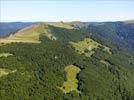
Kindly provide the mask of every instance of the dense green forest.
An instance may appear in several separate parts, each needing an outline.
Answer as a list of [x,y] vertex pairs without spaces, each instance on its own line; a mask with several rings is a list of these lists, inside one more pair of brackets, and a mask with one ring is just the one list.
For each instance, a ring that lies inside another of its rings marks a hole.
[[[114,43],[109,39],[104,40],[96,34],[99,31],[94,31],[92,27],[87,29],[81,28],[70,29],[48,25],[49,29],[51,33],[56,39],[54,40],[49,38],[42,32],[39,39],[42,43],[12,43],[0,46],[0,54],[4,53],[8,53],[12,55],[6,56],[0,56],[0,69],[1,75],[3,70],[4,69],[8,69],[7,74],[3,71],[4,74],[0,76],[0,100],[134,100],[134,52],[130,52],[118,47],[119,46]],[[63,86],[63,83],[67,81],[67,73],[65,70],[66,66],[70,65],[75,66],[81,70],[77,73],[76,77],[78,81],[76,81],[77,87],[78,92],[74,90],[66,93],[59,88]],[[92,50],[94,53],[89,57],[84,54],[90,53],[89,49],[85,48],[83,53],[79,53],[70,43],[71,42],[77,43],[84,40],[86,38],[92,39],[92,41],[97,41],[100,45]],[[111,54],[104,50],[104,46],[110,47]]]

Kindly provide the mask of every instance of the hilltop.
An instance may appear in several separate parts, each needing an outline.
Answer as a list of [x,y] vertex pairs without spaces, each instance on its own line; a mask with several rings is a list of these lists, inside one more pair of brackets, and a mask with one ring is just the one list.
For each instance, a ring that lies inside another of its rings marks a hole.
[[[0,99],[5,100],[17,100],[21,99],[30,100],[133,100],[134,98],[134,51],[134,45],[133,47],[134,39],[134,30],[133,23],[127,22],[108,22],[82,22],[77,21],[73,22],[53,22],[21,23],[17,23],[17,26],[13,23],[9,23],[13,27],[10,28],[3,26],[6,31],[1,34],[3,34],[0,39]],[[20,26],[19,28],[15,28],[18,26]],[[6,24],[8,27],[8,23]]]

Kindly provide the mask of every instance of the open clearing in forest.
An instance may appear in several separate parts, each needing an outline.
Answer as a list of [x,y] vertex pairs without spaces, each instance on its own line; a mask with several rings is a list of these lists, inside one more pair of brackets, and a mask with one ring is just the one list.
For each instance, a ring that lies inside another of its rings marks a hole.
[[85,39],[76,43],[77,42],[70,42],[70,43],[75,49],[79,54],[85,54],[85,56],[89,57],[93,54],[94,54],[93,48],[94,49],[100,48],[98,47],[101,46],[105,49],[103,50],[109,53],[110,55],[111,53],[110,48],[107,47],[100,44],[93,40],[89,38],[85,38]]
[[12,56],[14,54],[8,53],[0,53],[0,57],[5,57]]
[[73,65],[70,65],[65,67],[66,77],[66,81],[64,82],[62,87],[59,88],[65,93],[68,93],[72,91],[74,91],[79,92],[77,88],[78,88],[78,82],[77,78],[76,78],[78,73],[80,72],[80,68],[77,67]]
[[13,73],[14,73],[18,70],[12,70],[1,68],[0,69],[0,77]]

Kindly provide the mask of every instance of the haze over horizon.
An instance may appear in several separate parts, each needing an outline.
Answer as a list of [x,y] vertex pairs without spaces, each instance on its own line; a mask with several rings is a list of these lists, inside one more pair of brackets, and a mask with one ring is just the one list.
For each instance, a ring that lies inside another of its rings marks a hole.
[[19,0],[21,1],[9,0],[11,1],[5,0],[1,0],[0,3],[0,22],[38,22],[40,21],[47,22],[66,21],[64,22],[73,21],[81,21],[86,22],[86,21],[90,22],[97,21],[101,22],[102,21],[116,21],[129,20],[133,20],[134,18],[134,12],[133,14],[134,8],[134,1],[129,0],[127,1],[122,0],[118,1],[107,1],[103,0],[99,1],[98,0],[92,1],[85,1],[87,0],[81,1],[78,0],[74,1],[63,1],[57,0],[47,1],[35,1],[33,0],[25,1]]

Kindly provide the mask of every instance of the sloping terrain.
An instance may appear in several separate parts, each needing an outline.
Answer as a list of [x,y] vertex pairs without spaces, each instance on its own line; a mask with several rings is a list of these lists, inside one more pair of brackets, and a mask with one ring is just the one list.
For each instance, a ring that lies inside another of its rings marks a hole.
[[89,26],[87,29],[88,32],[94,33],[93,35],[92,33],[92,38],[93,38],[97,41],[99,41],[106,45],[110,45],[115,46],[121,49],[121,50],[123,49],[127,51],[129,50],[130,51],[134,50],[134,25],[133,21],[132,23],[128,22],[130,23],[124,22],[107,22],[105,23],[94,23],[90,25]]
[[49,30],[48,26],[45,24],[40,23],[38,24],[34,24],[32,25],[22,29],[18,31],[14,34],[12,34],[9,36],[5,38],[1,38],[0,41],[1,46],[2,44],[6,44],[16,42],[32,43],[40,43],[39,38],[40,34],[44,34],[48,37],[52,39],[56,39],[56,38],[52,36],[51,32]]
[[93,54],[94,54],[93,48],[94,49],[96,49],[100,47],[105,49],[102,50],[109,52],[107,53],[112,54],[110,50],[111,49],[107,47],[100,44],[89,38],[86,38],[82,41],[77,42],[79,43],[71,42],[70,43],[76,50],[79,54],[85,54],[85,56],[89,57]]
[[0,37],[5,37],[11,34],[12,32],[12,34],[16,32],[16,31],[29,26],[33,24],[35,23],[27,22],[23,23],[25,22],[11,22],[7,23],[9,22],[5,23],[4,22],[2,23],[1,21],[0,26]]
[[47,22],[48,24],[56,27],[64,28],[69,29],[73,29],[74,27],[69,24],[70,23],[58,22]]
[[[55,25],[43,23],[37,23],[17,31],[17,32],[5,38],[2,38],[4,41],[0,47],[0,55],[1,53],[0,62],[0,99],[3,100],[66,100],[134,100],[134,52],[129,50],[127,46],[120,47],[118,44],[114,44],[118,36],[115,31],[111,26],[104,25],[104,23],[91,23],[92,27],[87,23],[75,22],[73,23],[62,23],[67,25],[61,27],[61,23],[57,24]],[[130,41],[134,38],[128,31],[128,35],[132,36]],[[75,28],[67,28],[68,25]],[[105,33],[107,29],[108,34]],[[125,34],[123,31],[120,33]],[[115,25],[114,28],[118,28]],[[126,41],[122,42],[126,44]],[[120,43],[121,41],[118,41],[120,45]]]

